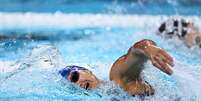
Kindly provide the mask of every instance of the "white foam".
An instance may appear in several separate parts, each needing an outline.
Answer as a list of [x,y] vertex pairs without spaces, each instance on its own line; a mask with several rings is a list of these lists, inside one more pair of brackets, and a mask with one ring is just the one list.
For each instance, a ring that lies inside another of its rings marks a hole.
[[15,71],[19,66],[18,64],[14,65],[15,62],[11,61],[0,61],[0,73],[3,73]]
[[201,87],[198,85],[201,85],[201,83],[199,79],[195,77],[190,73],[193,72],[189,69],[177,64],[179,67],[176,66],[174,69],[174,79],[175,77],[177,81],[177,85],[183,96],[182,95],[182,100],[187,101],[193,100],[198,101],[200,101],[201,99],[200,97],[201,95],[200,91]]
[[[56,29],[54,28],[64,29],[74,27],[101,27],[105,26],[118,27],[144,27],[142,28],[149,26],[153,28],[153,26],[158,25],[159,25],[161,21],[163,21],[168,18],[168,16],[144,15],[128,15],[114,14],[110,15],[106,14],[70,14],[60,13],[56,12],[58,13],[11,13],[0,13],[0,30],[17,29],[34,29],[51,28]],[[195,17],[188,17],[191,19],[197,20],[201,21],[199,17],[193,16]]]
[[[64,67],[65,65],[62,57],[59,52],[54,46],[48,45],[39,45],[33,49],[31,53],[27,56],[18,60],[19,61],[0,61],[0,73],[10,73],[20,71],[25,68],[30,67],[36,67],[44,69],[47,69],[55,67]],[[41,55],[42,54],[44,55]]]

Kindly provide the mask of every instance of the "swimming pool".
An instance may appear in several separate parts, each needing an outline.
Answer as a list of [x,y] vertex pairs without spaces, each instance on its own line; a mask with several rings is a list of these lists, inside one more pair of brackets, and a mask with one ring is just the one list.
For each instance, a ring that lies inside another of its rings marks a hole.
[[[156,90],[156,95],[149,97],[145,97],[145,101],[201,101],[201,54],[200,50],[193,50],[186,48],[178,39],[171,39],[167,40],[155,35],[156,30],[160,23],[169,17],[175,14],[183,16],[193,20],[197,26],[201,29],[200,19],[201,9],[199,5],[199,1],[194,0],[190,2],[186,0],[176,1],[170,0],[164,1],[158,0],[158,3],[144,0],[132,1],[126,1],[120,0],[114,1],[96,0],[98,1],[87,0],[84,2],[77,0],[73,2],[66,0],[57,1],[52,0],[41,2],[34,1],[14,0],[11,5],[9,0],[4,0],[4,6],[1,2],[0,11],[0,35],[4,35],[4,39],[0,43],[0,99],[2,101],[14,101],[19,100],[23,101],[30,100],[50,101],[55,100],[64,101],[68,100],[79,101],[81,100],[86,101],[105,101],[142,100],[137,97],[132,97],[128,95],[121,89],[109,81],[109,71],[112,64],[117,58],[127,52],[128,48],[136,42],[144,38],[148,38],[156,41],[159,46],[167,50],[174,58],[175,62],[174,73],[172,76],[168,76],[153,67],[149,61],[147,64],[147,68],[143,71],[144,77]],[[92,70],[101,80],[108,81],[95,90],[89,91],[84,90],[62,79],[57,71],[67,65],[73,64],[84,66]],[[160,4],[167,4],[164,7]],[[34,7],[38,4],[38,8]],[[181,10],[185,7],[186,10]],[[163,10],[158,9],[162,7]]]

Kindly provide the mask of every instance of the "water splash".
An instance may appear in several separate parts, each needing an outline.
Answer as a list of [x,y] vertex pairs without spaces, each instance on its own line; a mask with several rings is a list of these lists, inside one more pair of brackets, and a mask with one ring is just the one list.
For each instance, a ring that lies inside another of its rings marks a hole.
[[201,86],[198,85],[201,85],[201,83],[200,78],[197,78],[192,75],[194,74],[191,74],[192,70],[187,68],[188,67],[185,67],[180,64],[178,66],[178,63],[175,67],[174,69],[173,67],[174,72],[173,76],[176,80],[177,81],[177,85],[179,89],[182,96],[182,101],[200,101],[201,99],[201,94],[200,89],[201,91]]
[[[166,20],[169,16],[162,15],[158,16],[148,15],[135,15],[127,14],[129,15],[115,14],[111,15],[103,14],[76,14],[70,13],[72,14],[58,13],[30,13],[0,13],[0,19],[5,19],[0,21],[0,29],[3,30],[11,30],[13,29],[22,31],[24,30],[28,32],[35,30],[49,29],[50,30],[67,30],[70,28],[96,27],[111,27],[132,28],[134,27],[139,28],[143,28],[148,26],[152,28],[153,28],[153,25],[159,26],[161,22]],[[196,22],[201,22],[200,18],[196,16],[183,16],[187,19],[193,19],[195,23]],[[196,25],[200,25],[200,23],[196,23]],[[15,17],[15,19],[12,18]],[[146,22],[149,21],[149,23]]]

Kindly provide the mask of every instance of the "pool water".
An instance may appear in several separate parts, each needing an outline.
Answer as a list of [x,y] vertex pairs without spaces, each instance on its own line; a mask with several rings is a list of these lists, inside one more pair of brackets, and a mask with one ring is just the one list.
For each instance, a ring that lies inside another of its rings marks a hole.
[[[181,16],[194,21],[200,30],[201,24],[200,14],[201,8],[197,5],[201,2],[194,0],[190,2],[186,0],[176,1],[171,0],[163,1],[158,0],[158,3],[144,0],[132,1],[103,1],[98,0],[94,1],[88,0],[84,3],[78,0],[72,2],[65,0],[59,2],[45,0],[41,3],[34,1],[15,0],[12,5],[10,0],[4,0],[4,7],[0,6],[0,35],[5,37],[0,42],[0,101],[25,101],[29,100],[49,101],[67,101],[65,100],[74,101],[120,101],[124,100],[129,101],[139,101],[143,100],[148,101],[200,101],[201,99],[201,52],[198,48],[194,50],[186,48],[180,40],[176,39],[166,39],[156,35],[156,30],[160,23],[171,16]],[[161,47],[165,49],[175,59],[174,73],[172,76],[168,76],[152,66],[150,62],[146,63],[146,68],[143,72],[143,77],[155,88],[156,92],[154,96],[144,97],[143,99],[138,97],[131,97],[119,87],[109,80],[109,72],[113,62],[127,52],[128,48],[136,42],[145,38],[152,39]],[[67,65],[77,65],[86,67],[94,72],[98,78],[106,82],[96,89],[88,91],[82,89],[65,80],[58,74],[59,70]],[[33,7],[40,4],[48,5],[37,8]],[[85,3],[89,7],[85,9]],[[167,5],[164,8],[161,4]],[[142,12],[137,11],[139,8]],[[182,9],[186,6],[186,10]],[[80,10],[76,8],[81,7]],[[6,9],[9,5],[10,8]]]

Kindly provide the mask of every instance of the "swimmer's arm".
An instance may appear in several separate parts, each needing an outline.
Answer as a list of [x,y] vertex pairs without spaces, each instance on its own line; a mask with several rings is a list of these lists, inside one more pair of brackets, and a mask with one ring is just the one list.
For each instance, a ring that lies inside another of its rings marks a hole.
[[[124,56],[126,57],[124,63],[125,64],[120,67],[124,67],[120,69],[120,74],[122,74],[121,79],[122,79],[128,83],[129,82],[137,79],[140,78],[140,75],[142,71],[144,68],[144,64],[149,58],[147,54],[146,54],[144,49],[146,48],[140,47],[137,46],[142,45],[144,46],[146,44],[142,44],[143,41],[140,41],[138,42],[131,47],[130,48],[128,51],[128,53]],[[117,79],[116,81],[118,81]]]
[[[120,73],[125,74],[125,77],[130,77],[125,79],[131,79],[132,77],[132,80],[135,79],[139,78],[142,70],[144,69],[144,63],[148,60],[148,56],[140,49],[136,49],[135,47],[131,47],[128,52],[126,56],[125,62],[124,71],[123,71]],[[125,81],[129,81],[131,80],[127,80]]]
[[167,52],[159,47],[158,48],[154,42],[150,40],[145,39],[143,40],[142,40],[134,44],[133,48],[137,50],[139,50],[143,52],[148,58],[149,59],[150,59],[153,65],[162,71],[170,75],[173,73],[172,68],[171,70],[170,66],[173,66],[173,61],[172,57],[167,54]]

